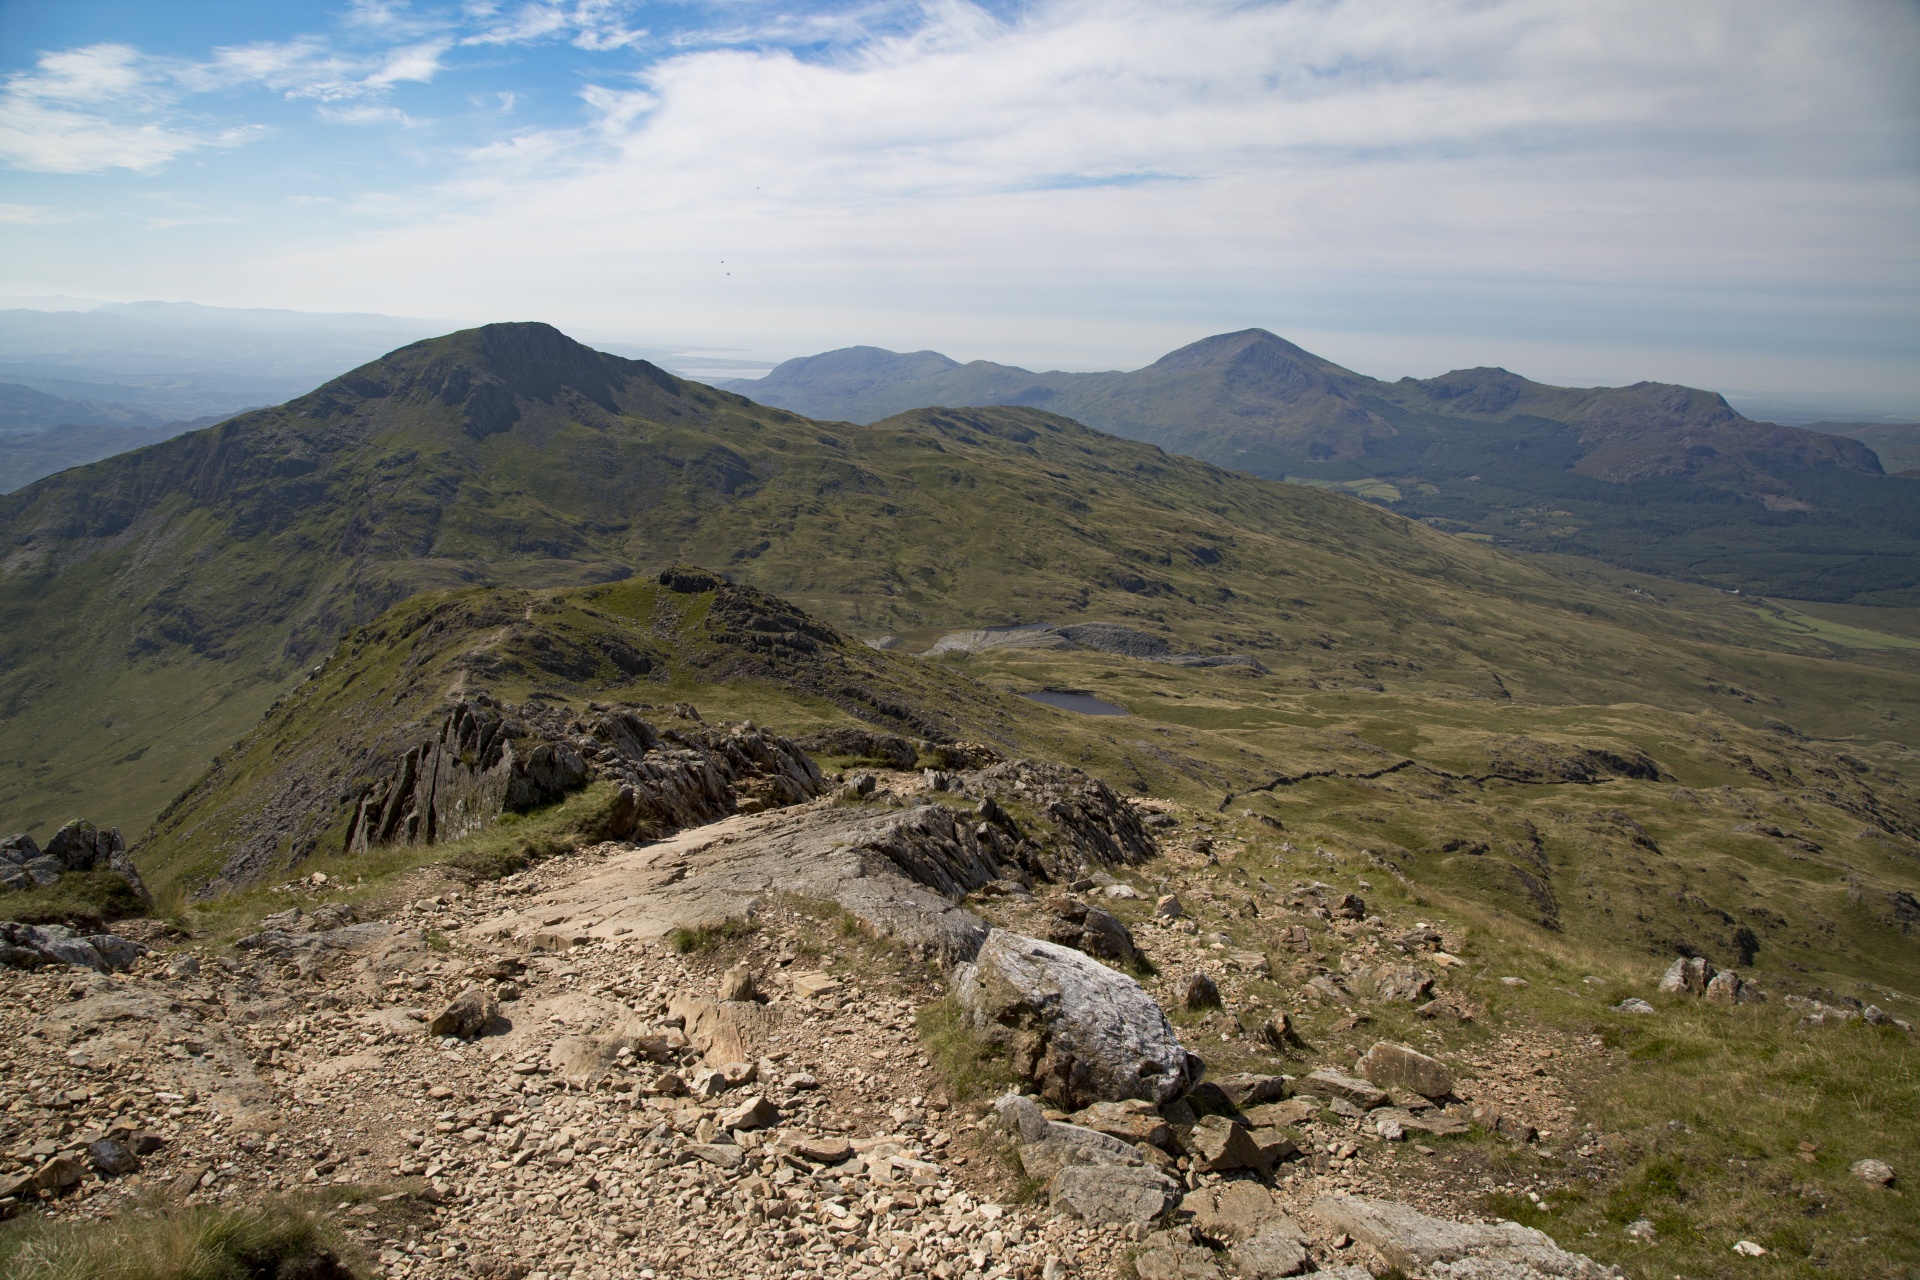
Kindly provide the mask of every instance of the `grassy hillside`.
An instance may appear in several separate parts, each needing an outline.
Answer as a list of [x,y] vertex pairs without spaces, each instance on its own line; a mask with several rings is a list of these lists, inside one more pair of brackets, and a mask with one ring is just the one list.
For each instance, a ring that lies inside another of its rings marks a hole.
[[1590,556],[1622,567],[1739,589],[1820,600],[1896,605],[1920,599],[1920,486],[1885,475],[1873,452],[1845,435],[1747,421],[1713,393],[1662,384],[1576,389],[1539,385],[1501,369],[1481,368],[1388,383],[1353,373],[1260,329],[1206,338],[1131,372],[1041,373],[980,361],[961,365],[930,351],[903,355],[858,347],[787,362],[765,378],[723,384],[758,400],[818,416],[869,421],[919,405],[1021,405],[1042,407],[1114,433],[1239,470],[1344,489],[1445,529],[1520,548]]
[[347,632],[418,592],[484,585],[549,588],[612,582],[688,559],[783,595],[853,635],[924,634],[962,625],[1102,617],[1162,630],[1190,649],[1250,652],[1301,688],[1403,691],[1489,709],[1513,702],[1586,705],[1628,700],[1787,721],[1811,732],[1914,741],[1915,665],[1910,650],[1854,648],[1717,593],[1515,559],[1334,492],[1262,482],[1026,409],[916,412],[863,427],[813,422],[577,346],[544,325],[494,326],[407,347],[287,405],[45,480],[0,502],[5,551],[0,566],[0,715],[7,727],[0,777],[0,827],[43,831],[80,812],[137,831]]

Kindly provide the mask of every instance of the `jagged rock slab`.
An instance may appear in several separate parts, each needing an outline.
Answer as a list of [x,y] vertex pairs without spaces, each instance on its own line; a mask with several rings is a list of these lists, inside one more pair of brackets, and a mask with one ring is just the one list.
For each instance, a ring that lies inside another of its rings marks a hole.
[[1015,1055],[1015,1068],[1039,1085],[1042,1093],[1064,1108],[1078,1110],[1095,1102],[1139,1098],[1158,1104],[1182,1095],[1198,1075],[1197,1061],[1183,1048],[1160,1006],[1133,980],[1074,950],[994,928],[973,962],[957,968],[952,989],[977,1026],[1004,1041]]
[[1339,1195],[1316,1200],[1311,1213],[1331,1229],[1348,1234],[1402,1272],[1449,1280],[1605,1280],[1622,1275],[1618,1269],[1565,1251],[1543,1232],[1511,1222],[1491,1224],[1460,1223],[1431,1217],[1397,1202]]

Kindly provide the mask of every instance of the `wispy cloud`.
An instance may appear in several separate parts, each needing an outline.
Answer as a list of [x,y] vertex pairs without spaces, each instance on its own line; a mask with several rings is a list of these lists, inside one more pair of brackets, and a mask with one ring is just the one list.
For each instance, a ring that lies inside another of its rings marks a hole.
[[0,159],[18,168],[51,173],[91,173],[118,168],[151,173],[182,154],[201,148],[238,145],[255,134],[248,126],[197,126],[172,119],[170,110],[179,96],[171,63],[146,57],[128,45],[105,43],[43,56],[34,70],[9,76],[0,90]]

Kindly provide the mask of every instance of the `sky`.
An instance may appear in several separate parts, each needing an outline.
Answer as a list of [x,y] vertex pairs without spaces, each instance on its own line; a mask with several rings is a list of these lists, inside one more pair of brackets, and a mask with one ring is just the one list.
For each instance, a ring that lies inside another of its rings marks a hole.
[[1388,378],[1493,363],[1548,381],[1583,385],[1657,379],[1727,389],[1920,401],[1920,4],[1905,0],[1178,0],[649,4],[612,0],[250,0],[0,0],[0,293],[383,313],[457,324],[541,318],[585,337],[778,358],[859,343],[1052,368],[1135,367],[1200,336],[1260,325],[1363,372]]

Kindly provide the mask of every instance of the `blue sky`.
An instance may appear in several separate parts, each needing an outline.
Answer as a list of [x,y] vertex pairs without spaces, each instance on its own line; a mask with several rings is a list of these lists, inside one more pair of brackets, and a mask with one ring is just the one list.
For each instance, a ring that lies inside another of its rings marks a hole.
[[818,4],[477,0],[330,4],[0,0],[0,293],[361,311],[468,321],[542,317],[590,337],[785,356],[859,342],[1052,367],[1131,367],[1196,336],[1259,324],[1370,374],[1395,377],[1484,362],[1560,382],[1686,381],[1704,386],[1920,397],[1920,5],[1890,0],[1351,0]]

